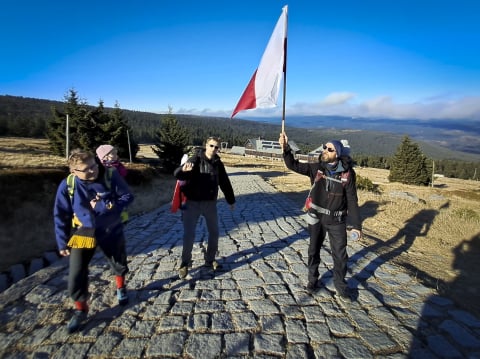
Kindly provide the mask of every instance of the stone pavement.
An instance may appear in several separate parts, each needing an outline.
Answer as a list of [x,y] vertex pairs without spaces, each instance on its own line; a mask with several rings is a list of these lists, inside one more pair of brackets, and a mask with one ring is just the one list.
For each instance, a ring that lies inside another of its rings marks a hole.
[[348,284],[357,294],[354,302],[344,303],[335,296],[331,274],[332,262],[328,246],[322,251],[321,288],[313,293],[306,290],[308,233],[299,204],[291,201],[256,175],[228,168],[237,197],[236,208],[232,213],[223,199],[219,200],[220,234],[219,260],[225,265],[222,271],[214,272],[203,267],[203,252],[206,240],[205,224],[202,218],[198,228],[189,280],[179,280],[177,273],[182,246],[182,227],[180,213],[171,214],[168,206],[132,219],[127,228],[127,236],[130,272],[127,276],[130,302],[125,308],[117,306],[113,279],[100,252],[92,260],[90,277],[91,303],[88,321],[79,333],[68,335],[66,329],[73,304],[66,294],[67,260],[62,259],[16,283],[0,294],[0,358],[246,358],[480,358],[480,320],[418,282],[405,271],[372,252],[360,242],[350,242]]

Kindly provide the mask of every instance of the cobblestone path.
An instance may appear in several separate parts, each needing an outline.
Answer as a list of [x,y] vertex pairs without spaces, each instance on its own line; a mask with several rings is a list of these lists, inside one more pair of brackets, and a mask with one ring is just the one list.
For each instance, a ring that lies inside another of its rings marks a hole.
[[123,308],[117,305],[113,278],[100,252],[96,254],[91,264],[90,283],[91,297],[88,321],[80,332],[69,335],[65,329],[73,306],[65,291],[69,261],[62,259],[16,283],[0,294],[0,358],[7,358],[248,358],[480,358],[480,320],[471,314],[456,307],[453,302],[419,283],[404,270],[383,259],[360,242],[349,242],[349,263],[348,284],[356,293],[355,301],[344,303],[335,296],[331,273],[332,263],[328,246],[322,251],[321,288],[313,292],[306,291],[308,235],[300,205],[292,202],[256,175],[228,168],[237,198],[236,208],[232,213],[223,199],[219,200],[220,234],[219,260],[224,266],[222,270],[215,272],[203,267],[203,252],[207,238],[203,219],[198,227],[190,278],[181,281],[177,274],[182,245],[182,227],[180,213],[172,214],[167,206],[131,220],[126,230],[130,272],[127,276],[129,304]]

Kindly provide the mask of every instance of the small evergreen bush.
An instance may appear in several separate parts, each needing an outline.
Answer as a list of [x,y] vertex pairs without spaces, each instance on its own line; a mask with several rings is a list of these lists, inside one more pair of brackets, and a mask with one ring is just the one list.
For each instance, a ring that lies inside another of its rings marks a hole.
[[373,183],[370,179],[357,175],[356,178],[356,185],[357,189],[376,193],[380,191],[378,191],[378,186]]
[[153,167],[149,165],[145,164],[130,164],[126,166],[128,171],[126,178],[127,183],[131,186],[143,185],[146,184],[151,183],[157,174],[157,170]]

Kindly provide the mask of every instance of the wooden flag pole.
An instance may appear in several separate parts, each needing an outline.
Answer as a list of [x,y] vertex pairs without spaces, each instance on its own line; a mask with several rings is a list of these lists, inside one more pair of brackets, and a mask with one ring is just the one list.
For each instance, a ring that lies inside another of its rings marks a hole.
[[282,133],[286,132],[285,131],[285,115],[286,109],[285,111],[286,105],[286,90],[287,60],[287,44],[288,22],[288,12],[286,14],[285,25],[285,29],[284,50],[284,54],[283,75],[283,99],[282,120]]

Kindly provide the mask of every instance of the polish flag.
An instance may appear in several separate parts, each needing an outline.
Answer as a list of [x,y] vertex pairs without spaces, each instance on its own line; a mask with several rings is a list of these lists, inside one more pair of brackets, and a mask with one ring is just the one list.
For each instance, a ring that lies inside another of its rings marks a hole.
[[287,14],[288,6],[284,6],[280,17],[275,27],[259,65],[247,86],[231,116],[232,119],[238,112],[249,109],[260,108],[268,108],[276,106],[279,93],[282,76],[285,76],[287,32]]

